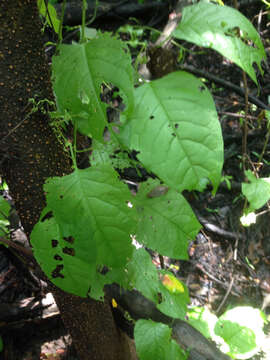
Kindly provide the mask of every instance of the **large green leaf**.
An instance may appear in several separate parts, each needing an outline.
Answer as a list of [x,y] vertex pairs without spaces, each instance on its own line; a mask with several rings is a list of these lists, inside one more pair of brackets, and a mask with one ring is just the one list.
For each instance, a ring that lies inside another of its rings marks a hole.
[[136,346],[137,353],[140,359],[141,360],[173,360],[187,359],[184,353],[177,344],[171,337],[171,333],[172,331],[166,324],[156,323],[150,320],[140,320],[136,322],[134,334]]
[[127,107],[125,113],[129,113],[133,108],[133,71],[130,56],[128,50],[123,42],[110,37],[107,33],[88,43],[67,45],[61,45],[59,55],[53,58],[53,85],[56,96],[58,108],[62,113],[69,112],[73,121],[77,121],[79,130],[84,134],[90,135],[98,140],[102,140],[103,131],[107,121],[106,112],[106,104],[100,100],[101,88],[102,82],[112,83],[118,87],[123,97]]
[[147,253],[145,249],[141,248],[133,251],[133,255],[130,261],[127,266],[127,278],[128,276],[130,286],[137,289],[139,291],[146,297],[156,303],[157,303],[158,299],[158,292],[160,284],[156,267],[152,262],[151,256]]
[[98,286],[102,289],[104,284],[101,276],[98,271],[105,264],[109,269],[123,267],[131,256],[133,248],[131,244],[130,234],[136,222],[133,216],[134,210],[127,205],[130,195],[128,188],[118,180],[117,175],[109,165],[101,165],[83,170],[76,169],[72,174],[61,178],[52,178],[46,181],[45,187],[47,206],[31,235],[31,242],[33,246],[35,256],[46,274],[55,284],[65,290],[81,296],[87,296],[90,286],[96,287],[94,292],[98,293]]
[[205,47],[214,49],[224,56],[231,60],[247,72],[254,82],[257,83],[255,71],[252,66],[255,62],[261,71],[261,62],[266,56],[263,45],[256,30],[249,20],[238,11],[230,7],[204,2],[203,2],[184,8],[182,20],[172,35],[176,37],[196,44]]
[[157,251],[161,254],[174,258],[188,259],[187,249],[189,240],[194,239],[201,227],[188,203],[182,195],[173,189],[167,189],[166,193],[152,198],[152,194],[159,189],[166,189],[166,187],[157,185],[156,181],[150,181],[140,184],[139,190],[134,200],[138,213],[139,217],[137,235],[137,240],[146,246]]
[[219,183],[223,161],[223,141],[220,126],[212,97],[203,83],[191,74],[179,71],[170,74],[160,79],[147,83],[135,90],[135,105],[133,115],[125,121],[120,133],[121,140],[130,148],[139,152],[138,157],[145,167],[153,172],[170,187],[179,191],[196,189],[202,191],[210,178],[215,190]]

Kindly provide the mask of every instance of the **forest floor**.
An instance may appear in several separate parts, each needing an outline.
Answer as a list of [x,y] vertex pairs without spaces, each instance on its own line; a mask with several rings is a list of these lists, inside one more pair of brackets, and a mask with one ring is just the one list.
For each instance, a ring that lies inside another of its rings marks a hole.
[[[223,133],[225,156],[223,175],[227,180],[221,184],[214,197],[210,190],[202,193],[193,192],[185,194],[202,225],[202,229],[189,247],[189,261],[180,261],[163,257],[163,265],[166,269],[173,263],[175,275],[188,285],[192,305],[206,306],[218,316],[229,306],[248,305],[258,308],[263,308],[268,317],[270,313],[270,217],[269,207],[264,207],[265,212],[258,216],[257,222],[249,227],[243,227],[240,222],[245,202],[241,192],[241,183],[245,180],[241,169],[242,147],[242,127],[245,98],[234,91],[230,86],[212,79],[211,75],[235,85],[243,87],[243,77],[242,70],[212,50],[199,48],[190,44],[190,52],[185,59],[185,63],[204,72],[204,81],[214,98]],[[70,338],[62,324],[58,311],[51,297],[47,294],[46,285],[38,280],[32,272],[28,262],[18,255],[16,250],[0,245],[0,330],[4,343],[3,350],[0,354],[0,360],[78,360]],[[268,177],[270,173],[270,143],[267,144],[261,161],[257,162],[266,141],[267,122],[261,108],[249,102],[247,149],[249,166],[263,177]],[[261,10],[262,2],[240,10],[250,19],[261,35],[267,54],[270,52],[270,23],[267,14]],[[259,93],[255,84],[248,79],[249,94],[261,100],[264,104],[268,104],[270,93],[270,67],[264,66],[264,77],[258,76],[260,88]],[[252,359],[270,359],[270,338],[269,347]],[[153,254],[153,261],[159,268],[161,258]],[[19,240],[24,236],[18,231],[14,235]]]

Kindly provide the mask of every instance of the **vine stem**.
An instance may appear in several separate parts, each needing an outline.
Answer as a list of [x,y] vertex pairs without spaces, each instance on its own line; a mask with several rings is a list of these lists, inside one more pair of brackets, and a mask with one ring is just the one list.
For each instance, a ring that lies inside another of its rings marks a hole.
[[82,29],[81,38],[80,42],[83,43],[85,42],[85,34],[86,18],[86,14],[87,4],[86,0],[83,0],[82,15]]
[[262,162],[263,158],[265,152],[269,141],[270,131],[270,121],[268,119],[267,114],[265,115],[267,119],[267,132],[263,148],[259,158],[258,161],[260,163]]
[[95,6],[93,15],[90,20],[86,23],[87,26],[91,24],[96,18],[97,10],[99,2],[99,0],[96,0],[95,2]]
[[45,18],[47,18],[48,16],[49,22],[51,27],[53,27],[53,23],[51,18],[50,13],[48,9],[49,0],[45,0],[44,4],[45,2],[46,11]]
[[66,3],[67,0],[64,0],[62,5],[60,21],[59,29],[58,34],[58,40],[57,47],[62,43],[63,39],[62,29],[63,29],[64,13],[65,13]]
[[248,111],[249,107],[248,102],[248,94],[247,77],[245,72],[243,70],[243,79],[245,94],[244,93],[245,102],[245,106],[244,123],[242,129],[242,159],[243,171],[247,170],[246,169],[247,151],[247,143],[248,123]]

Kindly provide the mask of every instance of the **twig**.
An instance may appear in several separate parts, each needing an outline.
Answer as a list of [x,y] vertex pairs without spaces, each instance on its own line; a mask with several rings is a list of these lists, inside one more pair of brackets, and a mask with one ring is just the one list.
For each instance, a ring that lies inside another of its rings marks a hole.
[[[227,288],[226,284],[222,281],[218,279],[213,275],[206,270],[204,268],[201,264],[196,263],[196,268],[197,268],[206,275],[212,280],[220,285],[224,288],[227,289]],[[234,291],[230,290],[234,296],[240,297],[241,294],[237,290],[237,289],[232,290]],[[232,285],[233,287],[233,284]]]
[[213,275],[206,270],[204,268],[202,265],[197,263],[196,265],[196,269],[197,268],[206,275],[212,280],[219,284],[223,287],[225,286],[224,282],[218,279]]
[[248,92],[247,77],[245,71],[242,72],[243,76],[244,90],[245,103],[245,107],[244,122],[242,126],[242,157],[243,173],[246,169],[247,151],[247,144],[248,124],[248,117],[247,119],[248,111],[248,106],[249,108],[248,101]]
[[224,230],[216,225],[209,223],[208,220],[207,220],[196,214],[197,217],[199,221],[204,227],[207,230],[211,232],[226,238],[235,240],[240,236],[232,232]]
[[231,292],[234,281],[234,277],[233,276],[230,282],[229,286],[224,297],[222,301],[218,307],[218,309],[216,311],[217,316],[224,305],[228,297]]
[[[31,111],[28,113],[27,113],[25,117],[13,128],[0,140],[0,143],[2,143],[18,128],[22,125],[24,121],[28,119],[31,113]],[[23,108],[22,113],[24,113],[30,105],[29,101],[26,106]]]
[[[222,111],[218,111],[218,114],[221,115],[227,115],[233,117],[239,118],[243,118],[243,115],[242,114],[238,114],[230,112]],[[258,118],[258,117],[250,115],[248,115],[245,117],[251,120],[257,120]]]
[[49,16],[48,17],[49,21],[51,27],[53,27],[53,24],[50,14],[48,7],[49,0],[45,0],[45,4],[46,10],[45,17]]
[[85,29],[86,13],[87,5],[86,0],[83,0],[82,3],[82,20],[81,33],[81,37],[80,42],[83,43],[85,42]]
[[[200,70],[192,66],[183,64],[185,65],[179,65],[179,69],[184,70],[190,71],[190,72],[208,79],[227,88],[232,89],[234,92],[239,94],[239,95],[244,97],[245,93],[244,89],[234,84],[209,73],[205,71]],[[252,103],[263,109],[270,110],[270,107],[257,98],[252,95],[248,94],[248,100]]]
[[3,237],[0,237],[0,243],[2,243],[18,251],[22,254],[26,256],[32,260],[34,258],[32,250],[29,248],[24,247],[10,240]]
[[262,15],[264,14],[262,10],[263,9],[261,9],[258,15],[258,25],[257,30],[259,34],[261,30],[261,25]]
[[133,319],[150,319],[156,322],[161,322],[168,325],[172,328],[172,337],[185,349],[189,349],[189,359],[194,360],[198,359],[219,360],[229,360],[229,357],[219,351],[212,342],[208,341],[201,333],[196,330],[188,323],[182,320],[170,317],[162,313],[156,308],[156,304],[143,296],[136,290],[129,291],[122,289],[117,284],[105,285],[106,295],[110,298],[114,298],[119,305],[130,314]]
[[64,16],[66,5],[66,1],[68,0],[64,0],[62,4],[61,14],[60,18],[60,22],[58,32],[58,41],[57,46],[58,48],[61,43],[62,45],[63,37],[63,32],[62,34],[63,26]]
[[269,141],[270,131],[270,121],[268,120],[267,128],[267,132],[263,148],[258,160],[259,163],[261,163],[267,147]]

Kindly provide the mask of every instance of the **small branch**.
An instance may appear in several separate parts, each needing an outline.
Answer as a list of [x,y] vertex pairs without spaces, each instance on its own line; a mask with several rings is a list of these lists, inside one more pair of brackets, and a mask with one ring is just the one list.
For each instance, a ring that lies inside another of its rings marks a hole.
[[[222,281],[218,279],[213,275],[206,270],[202,265],[197,263],[196,266],[199,270],[212,280],[217,283],[222,287],[225,289],[227,289],[227,286],[224,281]],[[241,295],[238,290],[234,287],[232,294],[237,297],[240,297]],[[233,284],[232,285],[233,287]],[[231,289],[230,290],[231,292]]]
[[87,5],[86,0],[83,0],[82,5],[83,3],[82,10],[82,21],[81,30],[82,28],[81,33],[81,41],[79,42],[84,43],[85,41],[85,28],[86,24],[85,26],[86,20],[86,13]]
[[[179,69],[183,70],[190,71],[190,72],[208,79],[214,82],[232,90],[241,96],[245,97],[245,90],[242,88],[230,82],[220,78],[205,71],[200,70],[195,68],[195,67],[188,65],[181,65],[180,64]],[[249,94],[248,96],[248,100],[255,105],[263,109],[270,110],[270,107],[257,98]]]
[[267,133],[265,139],[264,145],[262,151],[258,160],[259,163],[261,163],[267,147],[269,141],[270,131],[270,119],[269,121],[267,117]]
[[247,77],[245,72],[243,71],[244,92],[245,102],[245,107],[244,122],[242,126],[242,159],[243,173],[246,169],[247,151],[247,143],[248,125],[248,117],[247,119],[248,111],[248,106],[249,108],[248,102],[249,98],[248,97],[248,92]]
[[3,237],[0,237],[0,243],[2,243],[14,249],[20,253],[24,255],[29,259],[33,260],[34,258],[32,250],[29,248],[24,247],[10,240]]
[[68,0],[64,0],[62,4],[61,14],[60,19],[60,23],[58,33],[58,42],[57,46],[60,46],[58,45],[62,44],[63,38],[63,34],[62,32],[63,28],[64,12],[65,14],[66,2]]
[[[223,111],[218,111],[218,114],[221,115],[226,115],[237,118],[243,118],[243,116],[244,115],[235,113]],[[246,118],[252,120],[257,120],[258,118],[258,117],[250,115],[247,115]]]
[[196,214],[197,217],[200,223],[202,224],[205,229],[213,233],[223,237],[226,238],[234,240],[238,239],[239,235],[235,233],[227,231],[222,229],[216,225],[209,223],[208,220],[205,219],[200,216],[201,215]]
[[128,291],[121,289],[116,283],[111,285],[106,285],[105,288],[106,293],[109,298],[114,298],[119,305],[125,310],[129,312],[132,317],[136,320],[141,319],[150,319],[156,322],[161,322],[168,325],[172,328],[172,336],[182,348],[189,350],[189,359],[192,360],[200,359],[217,360],[229,360],[230,358],[217,349],[213,342],[209,341],[197,330],[185,321],[167,316],[159,311],[156,307],[155,303],[147,299],[136,290]]
[[225,295],[217,310],[216,311],[217,316],[220,312],[220,311],[224,305],[228,297],[231,292],[234,281],[234,277],[233,276],[230,282],[229,286]]

